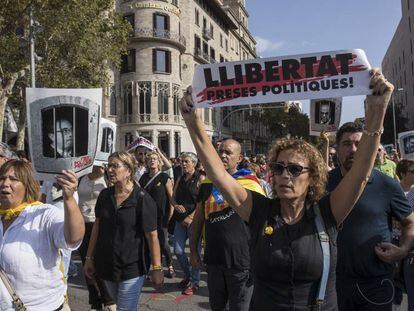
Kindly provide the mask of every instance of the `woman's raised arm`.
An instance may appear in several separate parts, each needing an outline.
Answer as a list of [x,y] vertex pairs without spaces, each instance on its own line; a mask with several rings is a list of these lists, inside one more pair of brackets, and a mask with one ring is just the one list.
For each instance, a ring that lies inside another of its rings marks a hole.
[[204,125],[200,116],[200,110],[194,108],[191,96],[191,87],[189,87],[186,93],[180,102],[180,106],[181,112],[185,121],[198,156],[202,163],[208,177],[212,182],[221,192],[224,198],[234,209],[243,220],[249,221],[252,205],[252,201],[250,193],[243,188],[232,176],[228,174],[223,165],[205,130]]
[[383,123],[388,103],[394,88],[392,84],[388,82],[378,69],[374,69],[370,71],[371,77],[371,81],[370,86],[373,91],[372,95],[367,96],[365,118],[365,125],[362,136],[357,149],[351,169],[345,175],[339,184],[332,193],[330,199],[333,214],[336,220],[338,225],[341,224],[350,212],[362,193],[364,189],[372,170],[379,145],[383,127]]

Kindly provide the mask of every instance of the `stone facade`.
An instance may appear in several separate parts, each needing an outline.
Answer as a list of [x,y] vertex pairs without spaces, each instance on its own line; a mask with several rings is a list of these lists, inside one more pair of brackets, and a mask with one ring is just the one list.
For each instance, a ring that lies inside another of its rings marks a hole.
[[393,94],[395,105],[401,106],[403,112],[403,116],[408,118],[408,123],[407,125],[410,130],[414,130],[414,3],[410,0],[401,0],[402,17],[382,62],[382,70],[387,79],[394,84],[395,90]]
[[[103,110],[105,116],[118,123],[118,149],[123,150],[125,146],[139,135],[144,136],[160,147],[168,156],[175,157],[181,152],[194,150],[189,134],[178,110],[178,101],[186,87],[191,84],[195,66],[199,64],[256,58],[256,43],[248,29],[248,13],[242,0],[117,0],[116,9],[131,23],[133,30],[130,35],[129,52],[128,56],[124,57],[121,72],[113,73],[114,85],[106,91],[107,103]],[[234,112],[237,108],[225,108],[205,109],[203,115],[209,136],[213,139],[221,134],[225,137],[233,137],[241,141],[245,151],[254,149],[258,152],[259,139],[265,144],[266,129],[260,125],[253,126],[248,122],[239,122],[241,117],[247,119],[249,111]]]

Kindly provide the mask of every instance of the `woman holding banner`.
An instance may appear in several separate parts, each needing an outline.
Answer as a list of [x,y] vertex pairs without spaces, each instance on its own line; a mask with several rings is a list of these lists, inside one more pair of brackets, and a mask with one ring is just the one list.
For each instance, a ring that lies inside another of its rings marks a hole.
[[346,218],[365,187],[366,181],[372,169],[379,144],[383,126],[383,120],[393,87],[378,70],[371,70],[371,87],[374,94],[367,97],[366,126],[351,169],[332,193],[326,194],[327,167],[317,149],[305,141],[293,139],[282,139],[273,144],[269,154],[270,165],[276,199],[269,199],[245,189],[226,172],[205,130],[200,114],[193,107],[190,88],[180,103],[181,111],[198,154],[209,177],[213,183],[222,193],[225,199],[250,226],[252,235],[251,248],[251,267],[254,277],[254,289],[250,310],[291,310],[292,306],[297,310],[308,310],[313,306],[329,310],[337,310],[335,282],[337,228]]

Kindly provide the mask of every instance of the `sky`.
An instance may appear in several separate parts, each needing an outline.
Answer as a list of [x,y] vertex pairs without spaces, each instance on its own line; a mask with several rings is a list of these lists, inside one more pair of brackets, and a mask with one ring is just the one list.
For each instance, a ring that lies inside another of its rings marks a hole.
[[[262,57],[270,57],[336,50],[360,48],[364,50],[372,67],[380,67],[381,63],[401,18],[401,0],[266,0],[246,0],[246,7],[249,14],[249,29],[257,42],[258,55]],[[363,96],[353,96],[343,98],[341,124],[355,119],[364,115],[363,106]],[[304,112],[309,114],[309,101],[302,101]]]

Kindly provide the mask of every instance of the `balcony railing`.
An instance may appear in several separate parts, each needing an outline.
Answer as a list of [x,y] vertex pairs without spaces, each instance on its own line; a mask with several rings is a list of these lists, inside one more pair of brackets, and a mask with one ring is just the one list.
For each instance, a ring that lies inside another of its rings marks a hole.
[[120,120],[121,124],[133,123],[137,124],[144,123],[175,123],[180,124],[181,122],[181,118],[179,115],[159,114],[140,114],[138,115],[122,115]]
[[175,42],[185,49],[186,43],[185,37],[176,32],[164,29],[160,29],[145,27],[139,27],[141,28],[136,28],[134,32],[134,37],[138,39],[142,38],[146,39],[147,38],[154,38],[167,40]]
[[195,48],[194,53],[194,55],[200,59],[203,63],[216,63],[217,61],[211,57],[210,56],[209,54],[201,50],[201,48]]

